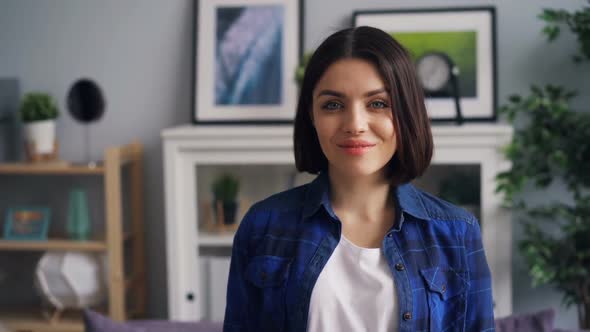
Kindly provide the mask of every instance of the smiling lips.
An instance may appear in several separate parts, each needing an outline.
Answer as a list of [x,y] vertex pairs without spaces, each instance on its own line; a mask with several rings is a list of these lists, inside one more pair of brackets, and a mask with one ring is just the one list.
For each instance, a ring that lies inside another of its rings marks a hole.
[[341,148],[346,153],[352,155],[362,155],[367,152],[376,145],[376,144],[365,141],[359,140],[348,140],[336,145]]

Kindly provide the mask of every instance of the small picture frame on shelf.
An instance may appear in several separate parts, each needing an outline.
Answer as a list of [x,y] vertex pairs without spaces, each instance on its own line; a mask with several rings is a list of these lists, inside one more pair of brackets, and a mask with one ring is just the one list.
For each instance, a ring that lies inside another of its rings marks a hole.
[[48,231],[50,219],[50,214],[51,210],[47,207],[37,207],[24,206],[20,207],[9,208],[6,214],[6,218],[4,226],[4,239],[11,240],[47,240]]

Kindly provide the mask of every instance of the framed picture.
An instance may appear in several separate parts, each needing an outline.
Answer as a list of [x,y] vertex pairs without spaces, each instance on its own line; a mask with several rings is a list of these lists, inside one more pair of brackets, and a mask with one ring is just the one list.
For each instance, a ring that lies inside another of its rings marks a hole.
[[11,240],[47,240],[48,229],[50,218],[50,209],[46,207],[16,207],[8,209],[4,226],[4,238]]
[[296,68],[301,57],[302,41],[302,24],[303,0],[197,0],[195,4],[196,17],[195,25],[194,79],[193,90],[194,94],[192,115],[194,123],[292,123],[295,115],[297,95],[297,85],[295,79]]
[[[446,54],[459,70],[458,81],[460,104],[465,121],[496,121],[496,86],[495,9],[491,7],[477,7],[475,8],[418,9],[379,11],[358,11],[353,14],[353,26],[372,26],[388,32],[408,50],[415,61],[425,54],[433,52]],[[430,118],[434,121],[448,121],[455,120],[456,109],[454,100],[450,92],[426,94],[426,105]]]

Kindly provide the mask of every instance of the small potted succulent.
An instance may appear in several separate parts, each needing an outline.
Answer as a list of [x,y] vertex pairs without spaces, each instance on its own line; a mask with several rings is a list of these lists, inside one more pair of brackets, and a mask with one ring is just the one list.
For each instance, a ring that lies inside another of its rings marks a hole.
[[[217,216],[217,219],[221,218],[223,219],[223,223],[227,225],[235,223],[236,215],[238,207],[237,195],[239,190],[239,180],[234,176],[230,174],[223,174],[216,178],[212,185],[212,188],[214,200],[214,210]],[[221,212],[222,216],[219,216]]]
[[28,155],[31,160],[38,160],[37,156],[50,156],[49,159],[53,159],[57,154],[56,131],[56,120],[59,115],[59,111],[53,98],[47,93],[36,92],[26,93],[21,102],[20,109],[20,117],[24,125],[25,137]]

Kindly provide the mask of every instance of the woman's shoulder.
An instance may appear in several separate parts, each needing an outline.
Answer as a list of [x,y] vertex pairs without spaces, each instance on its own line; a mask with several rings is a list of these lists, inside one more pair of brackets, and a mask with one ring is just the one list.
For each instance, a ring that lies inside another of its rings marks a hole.
[[310,183],[296,187],[273,194],[253,204],[244,217],[242,223],[244,222],[256,224],[257,226],[265,228],[268,223],[292,223],[298,219],[304,207]]
[[477,219],[474,215],[463,208],[425,191],[419,189],[414,187],[417,199],[419,200],[428,216],[429,216],[431,220],[446,221],[452,222],[453,221],[462,221],[470,224],[477,223]]
[[248,242],[253,241],[268,234],[279,233],[287,230],[296,228],[304,206],[309,184],[306,184],[301,186],[289,189],[272,195],[252,205],[240,223],[238,231],[239,237],[245,239],[249,239]]
[[271,195],[253,204],[251,208],[251,212],[283,212],[296,210],[302,208],[305,200],[309,184],[310,183],[282,191]]

